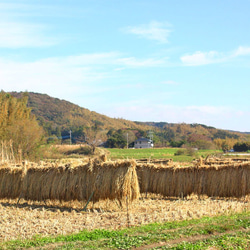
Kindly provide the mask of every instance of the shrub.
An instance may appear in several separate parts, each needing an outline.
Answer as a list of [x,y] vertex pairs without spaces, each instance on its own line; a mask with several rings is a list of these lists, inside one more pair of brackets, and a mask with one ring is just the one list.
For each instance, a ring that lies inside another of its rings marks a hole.
[[185,149],[179,149],[173,154],[176,156],[180,155],[184,155],[186,151]]
[[196,154],[196,150],[194,148],[188,147],[186,150],[186,154],[189,156],[195,156]]
[[245,152],[249,150],[250,150],[250,143],[248,142],[237,142],[233,147],[234,151],[237,152]]
[[74,154],[90,155],[94,154],[93,153],[93,151],[91,147],[89,146],[79,146],[81,147],[71,150],[70,150],[66,153],[67,155]]

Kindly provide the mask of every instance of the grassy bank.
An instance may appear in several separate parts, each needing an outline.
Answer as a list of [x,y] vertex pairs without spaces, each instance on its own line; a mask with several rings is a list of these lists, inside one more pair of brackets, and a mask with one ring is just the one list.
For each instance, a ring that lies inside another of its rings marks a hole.
[[75,234],[64,236],[39,238],[39,236],[29,240],[20,240],[4,242],[0,243],[0,249],[19,249],[23,248],[52,249],[129,249],[137,247],[141,249],[149,248],[147,249],[205,249],[212,246],[221,249],[249,249],[250,236],[249,232],[250,228],[250,210],[242,213],[212,217],[205,217],[198,219],[183,221],[168,222],[162,224],[156,223],[114,231],[103,230],[85,231]]
[[[190,151],[178,148],[158,148],[136,149],[115,149],[117,148],[109,149],[110,148],[106,149],[110,152],[110,155],[111,159],[140,159],[144,158],[151,159],[166,159],[170,158],[174,160],[174,161],[185,162],[191,162],[193,159],[201,156],[204,157],[211,154],[218,154],[223,152],[219,150],[199,150],[190,152]],[[178,154],[179,151],[182,154]]]

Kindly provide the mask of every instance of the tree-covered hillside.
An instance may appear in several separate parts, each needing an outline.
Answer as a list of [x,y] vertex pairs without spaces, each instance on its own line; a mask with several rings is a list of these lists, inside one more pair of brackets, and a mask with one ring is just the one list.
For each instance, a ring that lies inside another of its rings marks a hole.
[[[28,107],[32,108],[32,113],[36,116],[42,126],[43,125],[45,127],[48,133],[54,133],[58,126],[62,131],[82,127],[83,129],[86,128],[97,127],[103,129],[130,129],[144,129],[150,126],[147,126],[138,124],[129,120],[112,118],[81,107],[70,102],[56,98],[51,97],[46,94],[43,94],[28,92]],[[24,93],[20,92],[11,92],[11,95],[18,98],[22,97]]]
[[[178,124],[163,122],[135,122],[123,119],[117,119],[102,115],[64,100],[51,97],[45,94],[34,93],[30,92],[25,93],[19,92],[11,92],[11,95],[20,99],[25,94],[28,99],[27,105],[31,108],[32,112],[37,118],[40,124],[46,132],[48,137],[54,136],[56,138],[60,138],[64,139],[69,137],[69,132],[74,142],[81,141],[97,141],[106,142],[106,146],[111,147],[125,147],[128,143],[132,143],[137,137],[148,137],[148,131],[152,131],[155,146],[167,146],[180,147],[186,145],[199,148],[209,148],[218,147],[222,148],[223,146],[232,147],[238,141],[247,141],[249,135],[237,132],[222,130],[200,124],[186,124],[184,123]],[[98,133],[98,139],[96,136]]]

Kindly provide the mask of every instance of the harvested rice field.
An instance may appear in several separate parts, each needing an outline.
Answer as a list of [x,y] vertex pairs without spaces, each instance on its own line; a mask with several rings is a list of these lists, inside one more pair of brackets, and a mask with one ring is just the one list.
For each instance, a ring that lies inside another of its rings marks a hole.
[[161,222],[199,218],[205,216],[212,216],[234,212],[246,211],[250,209],[250,195],[240,199],[215,199],[203,197],[200,199],[193,195],[184,200],[180,199],[166,199],[163,197],[151,194],[146,198],[135,200],[129,207],[120,208],[117,202],[108,200],[98,202],[94,204],[90,203],[86,212],[82,212],[83,203],[77,202],[59,203],[47,203],[46,205],[42,202],[28,202],[22,199],[17,206],[17,199],[11,200],[0,200],[0,241],[4,241],[16,239],[27,239],[37,235],[42,236],[65,235],[78,232],[85,229],[89,230],[96,229],[117,229],[156,222]]
[[[166,166],[162,165],[142,163],[141,166],[132,160],[125,160],[113,162],[95,159],[86,162],[68,163],[38,164],[29,163],[22,166],[3,165],[0,169],[0,242],[17,239],[29,239],[35,236],[48,236],[67,235],[84,230],[103,229],[118,229],[157,222],[164,222],[186,220],[200,218],[204,216],[213,216],[250,210],[250,184],[249,180],[250,164],[249,160],[219,160],[213,159],[199,160],[192,166],[179,166],[169,161]],[[82,211],[89,197],[90,201],[86,211]]]

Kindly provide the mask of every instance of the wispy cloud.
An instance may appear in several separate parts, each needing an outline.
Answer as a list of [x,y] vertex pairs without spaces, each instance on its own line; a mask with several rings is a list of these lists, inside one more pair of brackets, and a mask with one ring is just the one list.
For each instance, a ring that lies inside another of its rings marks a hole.
[[49,46],[53,45],[57,43],[57,39],[49,37],[45,35],[45,30],[47,29],[43,25],[26,23],[16,22],[4,21],[0,22],[0,47],[5,48],[12,48],[35,47],[40,47]]
[[[138,100],[135,102],[120,103],[109,108],[105,113],[112,117],[123,117],[123,118],[135,121],[152,121],[159,122],[180,123],[184,122],[189,124],[194,123],[204,124],[210,126],[212,126],[223,129],[233,129],[243,131],[247,131],[247,126],[244,125],[245,118],[248,113],[243,111],[237,110],[231,107],[223,106],[190,106],[182,107],[184,106],[167,105],[156,103],[146,103],[142,100]],[[226,123],[230,124],[230,127],[225,127]],[[233,117],[234,117],[235,122],[231,122]]]
[[203,65],[222,62],[225,58],[222,57],[217,51],[203,52],[198,51],[193,54],[189,55],[185,55],[181,57],[181,61],[186,65],[191,66]]
[[241,56],[245,56],[250,55],[250,47],[239,46],[234,52],[233,55],[234,57]]
[[[43,93],[45,89],[47,93],[53,96],[63,96],[66,100],[68,96],[78,93],[82,93],[83,96],[105,91],[106,87],[101,85],[104,80],[112,77],[108,68],[100,67],[101,64],[94,65],[88,64],[88,60],[92,57],[90,55],[79,57],[71,57],[51,58],[27,62],[17,62],[4,59],[0,59],[0,76],[1,82],[5,88],[1,87],[6,91],[25,91],[25,90]],[[103,55],[98,56],[94,53],[92,60],[97,62]],[[112,52],[110,56],[112,59]]]
[[162,81],[161,84],[166,85],[179,85],[179,83],[175,81],[171,80],[166,80],[168,81]]
[[45,58],[39,60],[22,62],[4,58],[0,58],[0,76],[1,82],[5,87],[4,91],[9,91],[13,90],[20,91],[30,90],[28,91],[43,92],[45,88],[48,94],[62,93],[65,95],[75,92],[84,93],[82,95],[98,93],[102,91],[107,91],[115,87],[109,84],[105,87],[104,83],[109,79],[119,79],[123,71],[115,70],[119,67],[123,67],[124,69],[134,67],[153,67],[162,63],[165,63],[160,60],[152,59],[123,58],[121,53],[115,52],[110,52],[108,53],[97,53],[83,54],[74,56],[58,57]]
[[224,53],[219,52],[215,51],[204,52],[198,51],[192,54],[187,54],[182,56],[180,59],[184,65],[191,66],[196,66],[203,65],[220,63],[228,61],[240,56],[245,56],[250,55],[250,47],[246,47],[240,46],[235,50],[230,52]]
[[124,29],[125,32],[137,35],[143,38],[149,39],[150,40],[154,40],[161,43],[167,43],[168,41],[168,37],[171,31],[169,27],[171,26],[167,23],[165,23],[154,21],[152,21],[148,24],[146,24],[138,26],[130,26]]
[[166,59],[165,58],[161,59],[149,58],[143,59],[139,59],[132,57],[128,57],[130,58],[121,58],[117,59],[117,63],[125,66],[132,67],[154,67],[158,66],[163,65],[166,63]]
[[0,48],[13,48],[15,49],[20,48],[24,48],[45,47],[57,44],[59,42],[58,38],[48,35],[52,27],[46,24],[37,22],[37,17],[44,14],[44,10],[47,6],[32,4],[34,5],[19,3],[0,3]]
[[93,67],[93,66],[98,65],[105,65],[116,64],[116,60],[122,56],[119,52],[106,52],[102,53],[90,53],[77,55],[61,57],[54,57],[42,59],[40,61],[45,63],[49,63],[64,64],[74,66],[85,65]]

